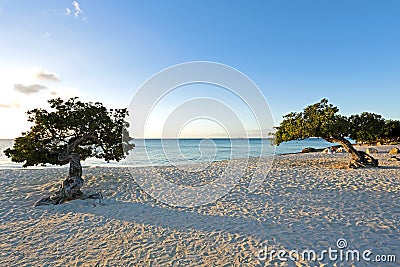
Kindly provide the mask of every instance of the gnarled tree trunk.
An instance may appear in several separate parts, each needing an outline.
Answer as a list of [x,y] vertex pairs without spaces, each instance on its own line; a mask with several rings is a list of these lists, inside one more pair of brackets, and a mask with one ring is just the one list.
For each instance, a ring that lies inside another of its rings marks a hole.
[[377,159],[374,158],[370,155],[362,151],[359,151],[355,149],[351,143],[347,139],[343,138],[323,138],[329,142],[331,142],[340,143],[351,155],[352,156],[352,160],[349,165],[350,168],[356,168],[365,167],[368,165],[375,167],[378,167],[379,164]]
[[80,158],[78,154],[74,153],[75,148],[80,144],[89,140],[98,140],[92,136],[85,136],[77,139],[69,145],[67,147],[59,156],[60,161],[65,164],[69,163],[70,165],[68,178],[63,181],[61,185],[59,190],[53,195],[49,197],[44,198],[35,203],[35,206],[48,205],[54,204],[55,205],[71,200],[76,199],[85,199],[87,198],[102,199],[101,193],[86,195],[80,190],[84,183],[84,181],[82,178],[82,167],[80,163]]

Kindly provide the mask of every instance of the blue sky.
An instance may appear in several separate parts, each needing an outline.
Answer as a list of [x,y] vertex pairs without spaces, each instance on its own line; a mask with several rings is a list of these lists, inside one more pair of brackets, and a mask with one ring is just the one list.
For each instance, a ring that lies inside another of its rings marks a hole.
[[169,66],[190,61],[211,61],[226,64],[243,72],[258,85],[270,105],[276,124],[280,123],[282,115],[292,111],[298,111],[307,105],[326,97],[347,115],[364,111],[380,113],[386,118],[399,119],[400,71],[400,1],[192,1],[84,1],[20,0],[10,1],[0,0],[0,86],[2,94],[0,101],[0,118],[6,127],[2,127],[0,138],[14,137],[27,127],[24,113],[27,109],[44,105],[46,99],[55,96],[67,97],[79,94],[84,100],[100,101],[111,107],[127,107],[137,88],[152,75]]

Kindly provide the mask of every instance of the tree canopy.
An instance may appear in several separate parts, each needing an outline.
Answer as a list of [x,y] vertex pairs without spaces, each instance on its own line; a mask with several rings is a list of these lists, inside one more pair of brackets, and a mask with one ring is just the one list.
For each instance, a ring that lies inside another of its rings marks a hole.
[[377,142],[386,143],[400,141],[400,121],[396,120],[385,120],[381,115],[369,112],[365,112],[348,117],[338,114],[339,109],[331,104],[329,104],[327,99],[323,99],[319,102],[307,107],[301,112],[293,112],[283,116],[284,119],[279,127],[275,127],[277,130],[274,136],[274,143],[278,145],[283,142],[293,140],[300,140],[312,137],[319,137],[332,142],[336,142],[344,138],[349,138],[361,143],[365,143],[372,144]]
[[[378,166],[378,161],[371,156],[362,151],[357,151],[346,137],[356,136],[362,139],[376,137],[374,132],[370,135],[366,134],[368,127],[375,127],[375,123],[380,122],[380,117],[366,113],[361,116],[355,116],[351,119],[339,114],[339,109],[331,104],[329,104],[327,99],[323,99],[319,102],[308,106],[301,112],[293,112],[288,114],[283,117],[284,118],[274,135],[274,143],[278,145],[285,141],[296,140],[300,140],[312,137],[319,137],[331,142],[340,143],[351,155],[353,159],[349,166],[353,168],[364,167],[367,165]],[[358,125],[355,124],[357,121]]]
[[323,99],[317,103],[304,108],[303,112],[292,112],[282,117],[284,118],[274,135],[274,141],[276,145],[278,145],[285,141],[296,140],[300,140],[312,137],[320,137],[329,141],[330,142],[335,142],[344,139],[350,135],[350,124],[347,118],[338,114],[339,109],[331,104],[329,104],[327,99]]
[[[61,161],[59,156],[74,144],[73,151],[67,151],[77,154],[82,161],[89,157],[94,157],[108,161],[113,160],[118,161],[125,157],[123,146],[125,146],[125,151],[130,150],[134,145],[130,143],[131,139],[128,134],[123,134],[129,126],[125,119],[128,113],[126,109],[108,109],[98,102],[94,103],[90,102],[86,103],[79,100],[76,96],[65,101],[60,98],[49,100],[51,111],[39,108],[28,111],[28,121],[34,123],[28,132],[23,132],[21,136],[15,139],[13,147],[5,150],[5,154],[15,162],[24,162],[24,167],[36,165],[43,165],[47,163],[57,165],[67,164],[69,161]],[[122,136],[126,136],[126,140],[122,140]]]
[[385,120],[381,115],[367,112],[363,112],[363,113],[350,116],[349,120],[351,127],[351,129],[349,137],[359,143],[366,143],[371,144],[377,141],[382,138],[384,133],[386,124],[385,125]]
[[383,132],[383,134],[380,139],[383,143],[398,142],[400,141],[400,121],[396,120],[386,120],[385,122],[385,126]]

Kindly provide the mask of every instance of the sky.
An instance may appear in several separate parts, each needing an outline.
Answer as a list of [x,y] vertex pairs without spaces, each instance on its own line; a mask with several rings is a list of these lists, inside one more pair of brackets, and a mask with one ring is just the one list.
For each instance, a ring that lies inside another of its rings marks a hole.
[[[400,119],[399,99],[400,92],[400,1],[339,1],[314,0],[294,1],[128,1],[0,0],[0,119],[2,123],[0,138],[13,138],[28,129],[25,112],[29,109],[46,106],[46,102],[49,98],[78,96],[86,101],[100,101],[110,108],[127,107],[142,84],[155,74],[173,65],[194,61],[208,61],[221,63],[236,69],[246,75],[258,86],[268,103],[274,119],[274,125],[278,125],[283,115],[293,111],[299,111],[306,106],[325,98],[339,107],[342,114],[347,115],[368,111],[378,113],[389,119]],[[254,130],[243,105],[214,86],[189,87],[159,102],[152,116],[149,136],[156,137],[163,124],[166,114],[185,101],[184,96],[188,98],[196,96],[220,99],[242,116],[248,132]],[[184,124],[188,127],[180,129],[183,137],[210,136],[220,136],[224,128],[210,120],[200,120]]]

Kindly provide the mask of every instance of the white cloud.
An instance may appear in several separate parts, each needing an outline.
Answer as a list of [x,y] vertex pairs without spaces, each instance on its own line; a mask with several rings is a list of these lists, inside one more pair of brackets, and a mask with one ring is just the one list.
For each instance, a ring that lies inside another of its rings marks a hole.
[[45,32],[47,33],[44,33],[42,37],[45,39],[49,38],[51,35],[49,32]]
[[60,81],[60,79],[59,75],[56,74],[43,69],[38,69],[37,71],[36,69],[35,77],[40,80],[53,81]]
[[6,104],[0,103],[0,108],[18,108],[20,107],[19,103],[14,102],[11,104]]
[[10,108],[13,106],[9,105],[0,103],[0,108]]
[[80,7],[80,5],[77,1],[73,1],[72,4],[74,7],[74,16],[77,17],[81,14],[83,13],[83,12]]
[[84,16],[84,11],[81,9],[80,4],[78,1],[73,1],[72,3],[72,7],[74,8],[66,8],[65,10],[65,14],[68,16],[73,14],[75,18],[82,18],[83,21],[87,21],[87,16]]
[[[8,127],[3,127],[0,133],[0,138],[13,138],[18,136],[21,132],[29,129],[30,125],[27,121],[26,111],[36,108],[50,108],[46,100],[58,97],[65,99],[76,96],[81,97],[86,97],[86,94],[82,92],[78,89],[65,84],[66,81],[54,82],[47,80],[39,81],[36,75],[43,68],[22,68],[4,67],[0,66],[0,90],[1,94],[0,101],[0,122]],[[43,73],[54,73],[47,70]]]
[[26,85],[18,84],[14,84],[14,90],[21,93],[28,95],[37,93],[44,90],[47,90],[47,87],[39,84]]
[[59,87],[57,88],[52,88],[52,89],[49,93],[49,98],[62,97],[60,98],[67,99],[73,97],[80,97],[82,94],[78,89],[70,87]]

